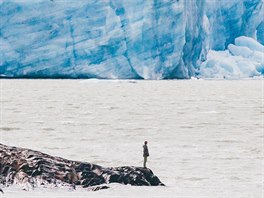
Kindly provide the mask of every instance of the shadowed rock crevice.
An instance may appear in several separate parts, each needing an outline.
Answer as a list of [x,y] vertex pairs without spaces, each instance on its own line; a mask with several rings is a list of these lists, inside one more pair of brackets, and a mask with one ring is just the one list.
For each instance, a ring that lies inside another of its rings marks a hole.
[[112,183],[128,184],[136,186],[164,186],[157,176],[156,177],[150,169],[132,166],[114,167],[108,168],[85,162],[73,161],[48,155],[40,152],[22,148],[6,146],[7,145],[0,144],[0,184],[7,187],[12,184],[19,184],[25,187],[24,189],[34,188],[40,186],[51,187],[70,186],[74,188],[78,185],[87,188],[95,185],[96,187],[91,190],[99,190],[109,188],[106,186],[98,186],[101,185]]

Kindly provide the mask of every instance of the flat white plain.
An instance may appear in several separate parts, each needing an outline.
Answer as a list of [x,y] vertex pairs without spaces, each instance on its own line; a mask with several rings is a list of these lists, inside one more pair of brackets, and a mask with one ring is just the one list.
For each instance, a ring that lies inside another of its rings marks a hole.
[[5,194],[0,196],[11,198],[16,197],[91,197],[95,198],[110,197],[152,197],[172,197],[215,198],[232,197],[259,198],[263,197],[263,142],[264,138],[263,127],[263,80],[175,80],[171,81],[89,80],[4,80],[0,81],[1,89],[1,119],[0,142],[9,145],[29,148],[74,160],[86,161],[108,167],[129,165],[142,166],[142,144],[147,139],[149,143],[150,157],[147,164],[167,187],[139,187],[111,184],[109,189],[96,192],[88,192],[84,188],[74,191],[67,189],[47,189],[39,188],[29,191],[22,191],[19,186],[4,188]]

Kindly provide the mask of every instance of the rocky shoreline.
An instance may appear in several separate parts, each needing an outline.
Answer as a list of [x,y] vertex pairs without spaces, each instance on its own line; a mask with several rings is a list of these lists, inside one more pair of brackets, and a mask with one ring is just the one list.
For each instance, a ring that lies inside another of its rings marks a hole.
[[27,190],[41,186],[46,187],[55,187],[68,186],[74,189],[77,185],[94,191],[109,188],[107,184],[113,183],[128,184],[136,186],[165,186],[153,172],[151,169],[131,166],[113,167],[104,167],[86,162],[75,161],[69,160],[59,157],[52,156],[41,152],[23,148],[7,146],[0,143],[0,183],[2,187],[7,187],[13,184],[18,184],[22,186],[22,189]]

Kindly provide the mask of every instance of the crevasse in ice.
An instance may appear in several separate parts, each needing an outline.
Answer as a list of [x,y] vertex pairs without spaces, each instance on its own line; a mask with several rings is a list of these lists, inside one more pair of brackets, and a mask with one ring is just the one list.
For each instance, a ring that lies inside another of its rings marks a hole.
[[56,77],[79,78],[116,78],[151,79],[188,78],[192,76],[212,77],[235,76],[245,77],[263,74],[264,14],[264,0],[146,0],[91,0],[87,1],[65,0],[0,0],[0,75],[10,77],[34,77],[51,78]]

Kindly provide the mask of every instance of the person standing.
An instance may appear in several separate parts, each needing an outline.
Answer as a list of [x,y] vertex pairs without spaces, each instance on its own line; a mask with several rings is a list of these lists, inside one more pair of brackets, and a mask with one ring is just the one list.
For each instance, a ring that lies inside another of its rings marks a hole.
[[147,143],[149,142],[145,141],[143,147],[143,156],[144,160],[143,165],[144,168],[148,168],[146,166],[147,158],[149,155],[149,153]]

